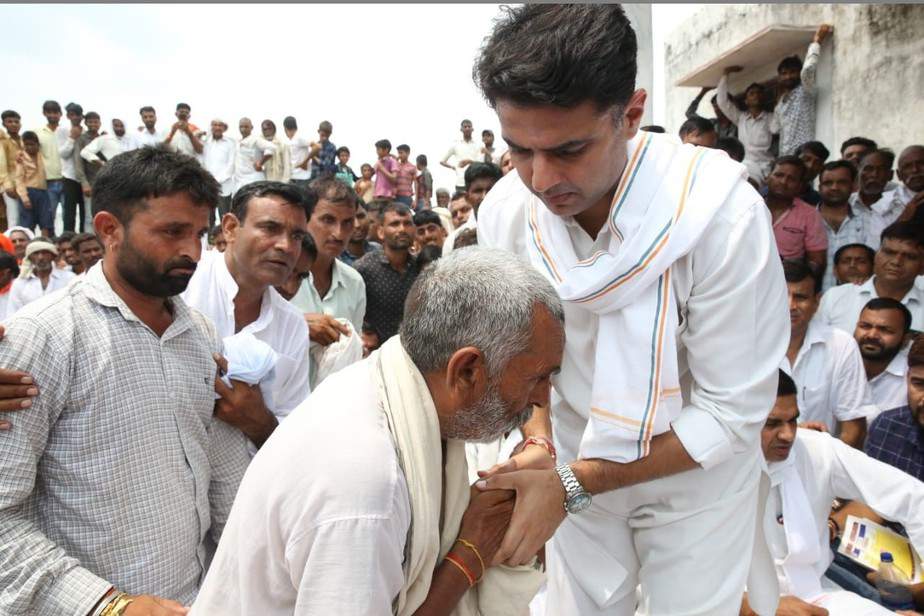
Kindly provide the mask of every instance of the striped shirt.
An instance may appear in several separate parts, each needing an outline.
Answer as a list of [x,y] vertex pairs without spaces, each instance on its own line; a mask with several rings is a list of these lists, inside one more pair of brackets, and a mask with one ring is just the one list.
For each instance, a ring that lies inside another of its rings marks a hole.
[[212,324],[177,298],[170,298],[175,320],[160,338],[140,321],[110,286],[99,264],[66,288],[29,304],[7,323],[7,334],[0,347],[0,367],[26,370],[33,375],[40,392],[30,409],[15,415],[12,429],[0,438],[0,545],[4,545],[0,568],[0,613],[35,615],[88,614],[110,585],[132,594],[148,593],[188,603],[196,596],[212,547],[216,544],[249,459],[243,434],[213,416],[215,365],[211,355],[221,347]]
[[402,163],[398,162],[397,166],[396,189],[396,195],[400,197],[408,197],[413,195],[413,187],[417,171],[416,165],[409,162]]

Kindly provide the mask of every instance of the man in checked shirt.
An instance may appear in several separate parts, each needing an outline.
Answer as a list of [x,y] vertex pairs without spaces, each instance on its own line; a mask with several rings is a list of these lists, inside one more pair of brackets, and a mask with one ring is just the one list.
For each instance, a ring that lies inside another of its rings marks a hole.
[[22,369],[35,380],[31,407],[11,417],[0,440],[0,546],[0,614],[165,616],[186,613],[204,575],[210,547],[218,541],[248,459],[243,433],[214,417],[215,354],[221,347],[213,325],[176,296],[185,289],[200,257],[210,209],[218,203],[219,185],[195,160],[164,150],[145,148],[116,156],[99,174],[94,185],[95,229],[107,251],[103,259],[72,285],[29,306],[6,323],[6,335],[0,347],[0,369]]

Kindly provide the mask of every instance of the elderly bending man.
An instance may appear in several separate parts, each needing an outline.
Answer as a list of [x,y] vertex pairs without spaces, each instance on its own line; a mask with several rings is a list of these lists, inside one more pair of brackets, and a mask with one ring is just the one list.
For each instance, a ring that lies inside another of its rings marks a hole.
[[511,491],[473,492],[468,484],[463,441],[492,439],[526,421],[533,405],[548,404],[551,375],[558,370],[564,344],[563,313],[557,294],[540,273],[523,261],[501,251],[474,248],[457,251],[422,273],[409,292],[401,332],[368,358],[329,377],[270,438],[253,461],[241,485],[222,540],[192,613],[233,615],[354,614],[523,614],[542,578],[532,567],[492,567],[514,505]]

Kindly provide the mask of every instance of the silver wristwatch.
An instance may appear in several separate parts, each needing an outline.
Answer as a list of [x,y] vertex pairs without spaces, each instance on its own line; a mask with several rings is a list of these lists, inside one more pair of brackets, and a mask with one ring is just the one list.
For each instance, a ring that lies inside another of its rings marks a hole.
[[583,511],[591,505],[592,499],[591,494],[586,491],[577,479],[571,467],[567,464],[561,464],[555,467],[564,488],[566,495],[564,503],[564,508],[568,513],[573,514]]

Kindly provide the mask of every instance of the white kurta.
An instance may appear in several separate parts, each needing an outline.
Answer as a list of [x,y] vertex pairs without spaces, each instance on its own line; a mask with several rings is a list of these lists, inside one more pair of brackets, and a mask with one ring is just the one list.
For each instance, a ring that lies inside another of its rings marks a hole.
[[[271,286],[264,293],[258,319],[239,331],[249,333],[270,346],[278,355],[274,379],[271,386],[273,406],[270,410],[280,419],[285,417],[309,395],[308,329],[300,312],[282,298]],[[187,304],[203,313],[213,321],[221,339],[235,334],[234,299],[238,291],[238,286],[228,270],[225,260],[225,253],[206,251],[203,255],[186,290],[182,295]]]
[[238,143],[234,175],[234,191],[238,190],[244,185],[265,179],[265,173],[254,168],[255,163],[261,160],[264,156],[271,155],[276,152],[276,146],[259,135],[252,133]]
[[[835,588],[832,582],[821,579],[833,560],[833,553],[827,548],[829,534],[827,522],[834,498],[857,500],[867,505],[884,518],[904,525],[912,543],[919,552],[924,548],[924,520],[919,513],[924,510],[924,483],[847,445],[828,434],[800,429],[789,457],[795,465],[807,496],[816,535],[812,539],[825,548],[820,551],[821,557],[811,568],[823,588]],[[778,467],[788,462],[768,464],[772,485],[764,518],[764,527],[771,551],[776,561],[781,594],[792,594],[782,563],[788,553],[785,531],[778,521],[782,509],[779,484],[773,478]]]
[[46,295],[63,288],[75,277],[73,273],[52,268],[47,286],[43,289],[41,281],[34,273],[25,278],[19,278],[15,279],[9,292],[9,298],[5,318],[9,318],[24,306]]
[[788,358],[784,357],[780,367],[793,377],[798,389],[797,397],[800,414],[799,422],[818,421],[823,423],[834,433],[837,422],[852,420],[878,414],[872,400],[861,356],[856,341],[845,332],[812,320],[794,365],[790,365]]
[[216,554],[192,610],[192,615],[260,616],[391,616],[392,602],[404,583],[402,565],[411,516],[408,490],[372,376],[369,361],[361,361],[331,376],[280,426],[254,458],[242,482]]
[[200,164],[214,176],[221,186],[221,196],[229,196],[233,191],[233,178],[237,145],[232,139],[224,136],[218,140],[210,136],[203,142],[203,151],[199,156]]
[[[677,337],[683,408],[671,424],[689,454],[704,468],[597,496],[589,512],[567,518],[554,537],[549,554],[549,614],[632,614],[635,608],[634,590],[640,581],[648,609],[655,613],[719,614],[738,607],[748,568],[737,565],[750,559],[757,513],[758,455],[759,432],[775,393],[777,369],[789,336],[784,282],[764,200],[742,179],[691,253],[671,266],[671,276],[681,318]],[[560,374],[554,377],[551,415],[560,461],[575,459],[589,417],[598,317],[580,306],[565,303],[566,345]],[[514,171],[495,184],[478,211],[479,245],[507,249],[526,257],[526,204],[533,196]],[[572,220],[565,219],[578,257],[584,259],[609,245],[609,228],[603,228],[595,241]],[[733,561],[735,566],[703,568],[680,556],[694,550],[709,562]]]
[[861,202],[858,193],[850,194],[849,203],[854,215],[866,217],[866,230],[867,236],[864,243],[878,251],[881,241],[881,235],[885,228],[895,222],[902,213],[904,208],[900,201],[896,200],[893,191],[883,193],[880,199],[875,203],[868,207]]
[[140,147],[150,146],[155,147],[163,143],[166,137],[166,133],[155,128],[153,132],[152,132],[144,128],[136,133],[136,138]]
[[[851,284],[844,284],[833,287],[823,294],[818,311],[814,319],[853,335],[856,329],[856,324],[863,309],[870,300],[879,297],[874,285],[875,275],[861,285]],[[914,284],[902,300],[903,304],[908,308],[912,316],[911,328],[917,330],[924,330],[924,289]]]

